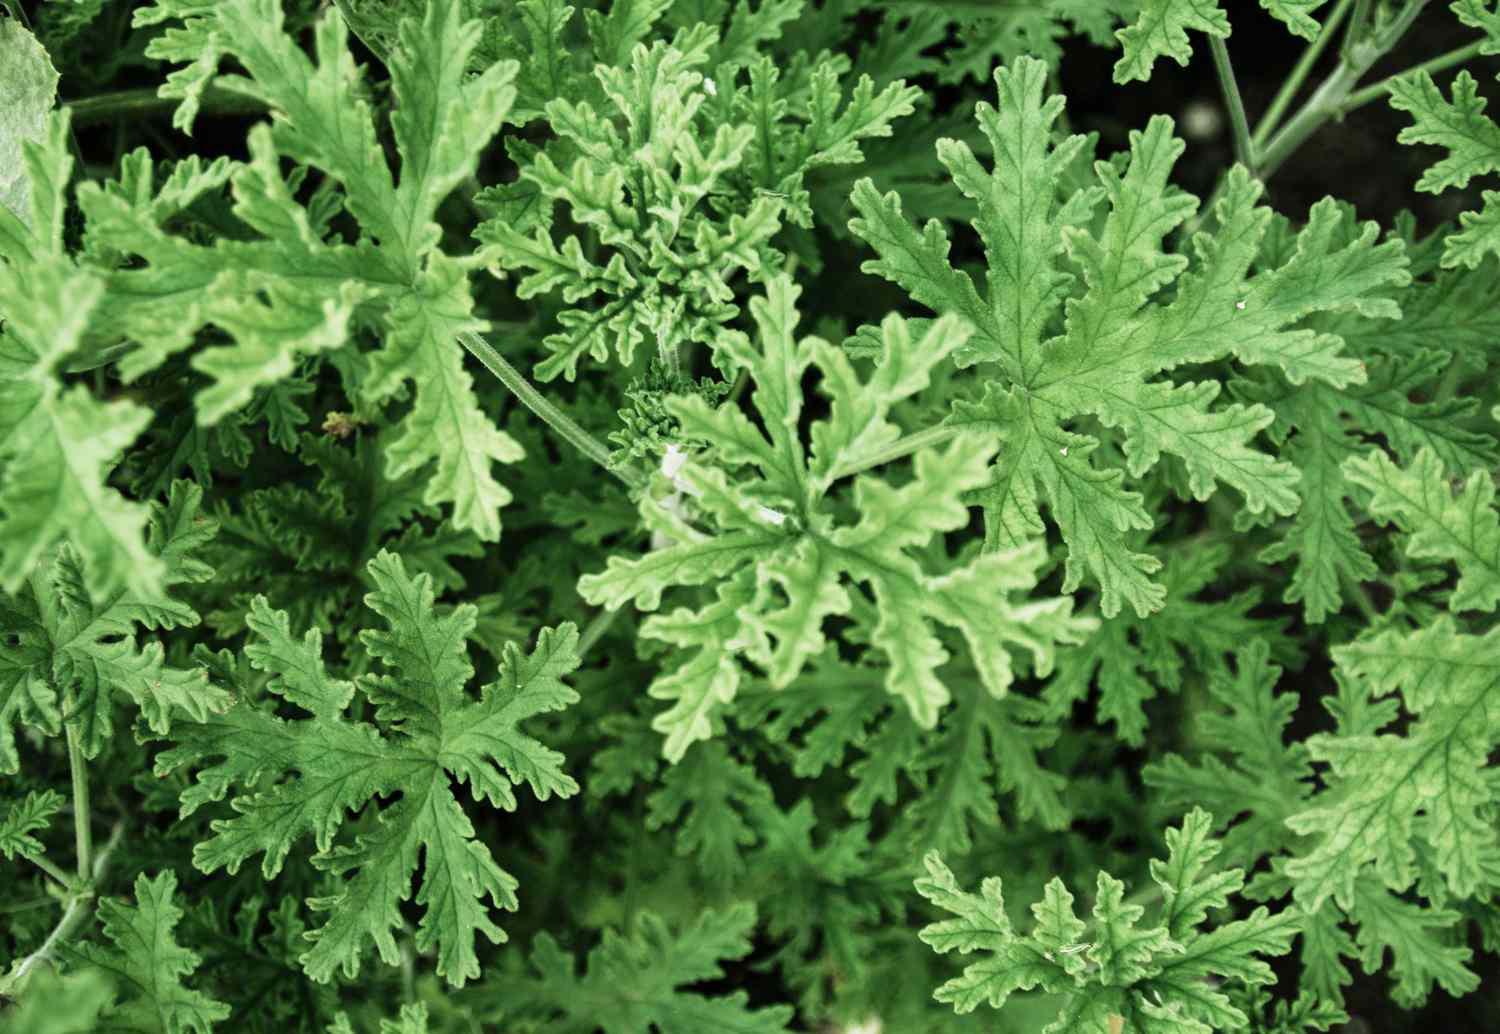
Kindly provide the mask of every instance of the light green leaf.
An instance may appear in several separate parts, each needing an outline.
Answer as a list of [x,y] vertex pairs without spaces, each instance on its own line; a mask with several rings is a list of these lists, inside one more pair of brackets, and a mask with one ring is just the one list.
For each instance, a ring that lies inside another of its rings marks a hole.
[[157,1034],[211,1034],[215,1023],[229,1018],[230,1006],[184,984],[200,964],[200,955],[175,943],[173,932],[184,913],[174,900],[178,880],[170,868],[149,879],[144,873],[135,880],[135,905],[127,905],[107,896],[99,901],[98,910],[106,937],[114,944],[110,949],[86,942],[68,952],[114,976],[125,1000],[106,1009],[106,1027]]
[[[1135,22],[1115,33],[1123,48],[1123,54],[1114,67],[1114,82],[1119,83],[1149,80],[1154,62],[1165,55],[1185,67],[1193,55],[1187,32],[1190,28],[1225,40],[1230,34],[1229,22],[1217,0],[1142,0],[1140,13]],[[1277,5],[1279,0],[1262,0],[1262,6]],[[1285,7],[1286,0],[1281,0],[1279,6]]]
[[[1127,600],[1142,617],[1162,605],[1157,559],[1133,548],[1126,533],[1150,528],[1150,516],[1122,476],[1140,479],[1169,454],[1186,465],[1188,491],[1201,501],[1223,483],[1242,493],[1248,513],[1292,514],[1298,509],[1297,470],[1253,444],[1275,417],[1265,406],[1218,405],[1219,382],[1178,383],[1163,376],[1174,368],[1226,358],[1278,367],[1290,381],[1340,387],[1362,382],[1365,372],[1338,335],[1301,325],[1308,317],[1333,311],[1389,320],[1401,311],[1386,292],[1411,282],[1401,241],[1377,243],[1374,223],[1346,232],[1344,212],[1331,200],[1319,203],[1281,261],[1255,266],[1273,214],[1258,203],[1263,187],[1242,168],[1231,170],[1216,212],[1221,234],[1194,236],[1190,255],[1163,252],[1163,240],[1195,209],[1195,200],[1169,185],[1170,172],[1183,147],[1161,116],[1132,137],[1128,160],[1095,164],[1099,186],[1056,188],[1083,149],[1080,138],[1068,138],[1051,151],[1051,126],[1062,110],[1060,98],[1043,101],[1046,67],[1024,58],[994,75],[1002,113],[980,104],[976,112],[997,157],[987,173],[963,145],[941,141],[938,152],[960,190],[972,200],[988,267],[985,294],[947,259],[947,236],[935,221],[919,237],[902,217],[894,196],[882,197],[867,180],[857,185],[851,199],[861,215],[849,225],[880,254],[865,270],[893,280],[930,309],[962,316],[976,328],[960,363],[985,362],[989,380],[978,402],[959,401],[949,423],[987,433],[1001,445],[1001,461],[980,496],[985,504],[988,548],[1004,548],[1043,529],[1039,506],[1046,502],[1068,546],[1065,592],[1092,576],[1102,591],[1101,612],[1111,618]],[[1073,430],[1088,415],[1116,436],[1126,471],[1098,469],[1099,439]],[[1103,221],[1088,215],[1102,197],[1109,206]],[[1078,285],[1063,262],[1063,252],[1083,275]]]
[[1500,629],[1481,636],[1460,633],[1446,615],[1430,627],[1412,632],[1394,628],[1334,649],[1335,662],[1371,701],[1397,693],[1412,721],[1401,734],[1345,729],[1309,738],[1310,756],[1329,765],[1326,788],[1287,822],[1294,831],[1316,838],[1311,848],[1286,865],[1299,901],[1314,909],[1331,895],[1346,910],[1354,907],[1355,882],[1368,870],[1393,891],[1405,891],[1415,879],[1418,847],[1432,850],[1439,878],[1455,896],[1465,897],[1494,886],[1500,873],[1500,839],[1490,818],[1489,759],[1500,739],[1494,699],[1500,684]]
[[[1447,99],[1427,71],[1421,70],[1392,80],[1390,87],[1390,106],[1411,115],[1415,123],[1401,131],[1397,139],[1403,143],[1428,144],[1444,148],[1449,154],[1426,170],[1416,184],[1417,189],[1431,194],[1465,187],[1473,176],[1500,171],[1500,126],[1485,113],[1486,100],[1478,94],[1478,83],[1467,70],[1461,70],[1452,82],[1452,100]],[[1476,269],[1488,253],[1500,254],[1500,192],[1485,190],[1483,210],[1462,214],[1462,231],[1448,238],[1443,260],[1444,267],[1465,266]]]
[[[321,656],[321,636],[312,630],[296,640],[286,617],[260,598],[252,605],[250,662],[273,677],[266,688],[312,711],[312,717],[288,722],[243,701],[215,720],[174,729],[175,747],[158,756],[158,774],[198,766],[197,781],[181,794],[184,816],[236,789],[234,818],[213,821],[214,836],[196,845],[193,862],[206,873],[225,867],[232,873],[253,854],[262,853],[265,877],[275,876],[295,842],[312,832],[319,851],[314,863],[338,877],[336,894],[308,902],[327,916],[301,960],[309,977],[326,983],[337,970],[356,976],[365,944],[372,941],[388,965],[398,960],[394,933],[402,924],[400,908],[421,858],[422,878],[416,902],[423,912],[414,937],[419,951],[437,950],[437,972],[456,987],[480,974],[474,943],[480,933],[496,944],[506,939],[490,908],[515,909],[517,881],[496,864],[454,793],[454,780],[467,783],[472,797],[508,811],[518,806],[511,785],[526,782],[540,800],[577,793],[577,783],[562,771],[562,757],[518,730],[522,720],[573,704],[578,696],[560,680],[578,666],[576,628],[543,629],[533,653],[507,648],[496,680],[471,699],[465,685],[473,673],[465,645],[477,617],[470,604],[438,616],[430,577],[408,575],[398,556],[382,551],[367,568],[376,589],[365,602],[386,620],[386,630],[364,630],[360,640],[383,669],[356,679],[358,691],[375,706],[373,723],[344,716],[352,687],[328,674]],[[380,794],[400,794],[351,842],[335,843],[348,811],[364,808]]]
[[[32,226],[31,182],[21,148],[25,142],[42,140],[48,116],[55,104],[59,76],[42,44],[15,18],[0,19],[0,97],[7,98],[0,110],[0,208],[7,209],[25,228]],[[7,231],[0,224],[0,236]]]
[[1146,909],[1124,900],[1125,884],[1102,872],[1098,875],[1091,924],[1077,918],[1072,896],[1056,877],[1031,909],[1036,920],[1029,934],[1015,930],[1005,909],[1000,878],[985,878],[978,895],[963,891],[935,851],[925,858],[927,875],[916,880],[917,891],[939,908],[956,916],[924,927],[919,936],[939,952],[984,952],[984,957],[938,988],[935,998],[966,1014],[983,1001],[998,1009],[1015,991],[1039,988],[1057,997],[1058,1018],[1045,1029],[1051,1034],[1151,1034],[1158,1031],[1198,1034],[1244,1026],[1248,1019],[1221,990],[1224,980],[1251,987],[1274,983],[1275,976],[1262,957],[1286,954],[1300,919],[1293,909],[1274,914],[1261,907],[1245,919],[1202,930],[1209,909],[1222,905],[1244,884],[1240,870],[1215,871],[1209,866],[1219,846],[1207,836],[1213,818],[1196,808],[1179,828],[1167,831],[1168,858],[1152,862],[1152,873],[1165,895],[1154,924],[1140,925]]
[[1396,466],[1382,451],[1348,459],[1343,468],[1350,482],[1373,493],[1368,506],[1372,515],[1409,533],[1405,553],[1414,558],[1454,561],[1459,571],[1459,579],[1449,603],[1451,610],[1493,611],[1500,602],[1500,519],[1494,507],[1495,487],[1491,474],[1484,470],[1474,470],[1455,497],[1442,463],[1432,451],[1423,448],[1405,470]]

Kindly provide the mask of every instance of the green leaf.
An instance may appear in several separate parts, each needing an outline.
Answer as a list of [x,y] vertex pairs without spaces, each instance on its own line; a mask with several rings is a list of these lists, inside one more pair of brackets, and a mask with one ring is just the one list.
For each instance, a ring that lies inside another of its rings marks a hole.
[[168,868],[152,879],[143,874],[135,879],[135,904],[131,906],[105,896],[97,903],[105,935],[114,944],[111,949],[86,942],[68,952],[114,976],[126,999],[105,1011],[106,1022],[121,1029],[169,1034],[211,1034],[214,1024],[231,1016],[229,1006],[183,983],[199,967],[200,955],[175,943],[173,932],[184,913],[174,900],[177,883],[176,875]]
[[110,980],[99,970],[92,969],[60,976],[48,970],[39,971],[27,982],[27,991],[12,1005],[0,1014],[0,1032],[7,1034],[97,1034],[100,1015],[113,1001],[114,993]]
[[694,919],[675,928],[650,911],[639,911],[625,932],[606,928],[598,945],[589,952],[584,972],[579,975],[576,963],[545,931],[536,938],[530,960],[536,976],[507,979],[504,985],[509,1008],[539,1015],[544,1026],[601,1028],[606,1034],[687,1034],[707,1030],[733,1031],[737,1034],[784,1034],[793,1015],[790,1006],[749,1007],[745,991],[711,996],[685,987],[723,977],[723,963],[748,955],[757,912],[750,903],[739,903],[719,911],[696,911]]
[[1211,864],[1219,845],[1207,835],[1214,819],[1196,808],[1179,828],[1167,830],[1168,858],[1152,862],[1151,871],[1163,898],[1154,924],[1139,926],[1146,909],[1124,901],[1125,885],[1102,871],[1098,876],[1091,924],[1076,917],[1072,896],[1060,879],[1053,878],[1031,910],[1035,920],[1029,933],[1016,931],[1006,910],[999,877],[985,878],[979,894],[966,893],[935,851],[925,856],[926,875],[915,882],[919,893],[952,918],[928,925],[918,935],[938,952],[984,953],[984,957],[941,986],[934,996],[964,1014],[984,1002],[998,1009],[1016,992],[1039,988],[1057,997],[1058,1018],[1044,1030],[1049,1034],[1149,1034],[1160,1031],[1200,1034],[1242,1027],[1248,1019],[1223,992],[1224,981],[1248,987],[1272,984],[1276,978],[1262,957],[1285,954],[1301,920],[1293,910],[1272,914],[1260,907],[1247,918],[1203,929],[1209,910],[1224,906],[1245,882],[1239,869],[1219,870]]
[[[1285,743],[1287,729],[1297,706],[1296,693],[1274,691],[1282,669],[1270,661],[1270,651],[1264,640],[1248,639],[1238,653],[1235,673],[1219,672],[1209,680],[1208,689],[1217,709],[1201,713],[1195,737],[1205,753],[1193,762],[1176,753],[1146,766],[1142,776],[1164,806],[1185,809],[1195,805],[1209,808],[1223,826],[1234,822],[1224,837],[1225,857],[1248,868],[1261,858],[1275,855],[1291,846],[1285,820],[1306,805],[1313,765],[1302,742]],[[1221,760],[1221,754],[1234,758],[1230,763]]]
[[1374,452],[1348,460],[1343,467],[1350,482],[1372,493],[1368,506],[1372,516],[1407,533],[1406,554],[1414,558],[1452,561],[1458,568],[1459,578],[1448,606],[1453,610],[1493,611],[1500,602],[1500,520],[1494,508],[1495,486],[1489,471],[1474,470],[1455,497],[1442,463],[1433,451],[1423,448],[1405,470],[1395,465],[1384,453]]
[[[211,322],[230,334],[235,344],[201,352],[193,362],[217,383],[197,396],[199,422],[210,423],[248,402],[253,391],[289,376],[299,358],[347,347],[356,306],[377,308],[385,331],[360,387],[363,402],[385,403],[413,381],[417,397],[388,456],[390,478],[432,465],[424,502],[452,505],[455,526],[492,542],[500,536],[499,511],[512,497],[494,477],[492,464],[516,462],[523,452],[479,407],[457,338],[489,327],[475,312],[466,277],[479,258],[454,259],[441,251],[437,206],[476,170],[480,151],[499,128],[514,102],[517,62],[500,60],[471,77],[465,69],[483,34],[480,21],[463,19],[460,0],[429,3],[422,18],[403,19],[389,61],[395,104],[391,122],[400,175],[386,162],[368,103],[349,96],[359,83],[342,18],[333,14],[318,23],[314,61],[284,32],[281,6],[265,0],[237,0],[209,7],[187,0],[166,0],[135,12],[137,26],[183,18],[184,26],[154,38],[147,50],[158,59],[195,61],[193,68],[173,75],[162,95],[183,98],[177,120],[190,124],[200,75],[211,75],[222,56],[233,55],[251,74],[228,83],[285,115],[270,127],[258,126],[250,134],[252,162],[234,175],[237,214],[268,240],[197,246],[166,235],[118,200],[85,191],[84,207],[117,247],[149,259],[152,267],[115,275],[112,283],[131,283],[134,295],[181,293],[188,277],[204,292],[190,324],[128,366],[136,376],[188,345],[197,326]],[[283,157],[317,167],[343,186],[342,204],[358,221],[363,237],[355,247],[326,240],[278,168]],[[161,333],[150,323],[138,335],[149,343]]]
[[1070,714],[1077,701],[1088,699],[1097,685],[1097,719],[1113,723],[1116,735],[1127,744],[1144,745],[1149,725],[1145,706],[1162,691],[1180,692],[1189,673],[1227,674],[1226,658],[1246,642],[1260,640],[1284,650],[1291,647],[1276,625],[1251,617],[1250,611],[1260,602],[1259,591],[1253,589],[1220,599],[1199,598],[1217,588],[1233,553],[1227,544],[1197,544],[1168,554],[1161,581],[1166,591],[1162,608],[1144,619],[1125,612],[1102,623],[1078,646],[1060,654],[1056,672],[1043,691],[1049,718],[1059,720]]
[[1500,840],[1490,819],[1489,758],[1500,739],[1493,699],[1500,682],[1500,629],[1482,636],[1463,634],[1446,615],[1429,627],[1413,632],[1391,629],[1333,649],[1336,664],[1372,701],[1397,693],[1411,721],[1400,735],[1353,728],[1315,735],[1306,742],[1313,758],[1328,765],[1327,787],[1288,822],[1294,831],[1316,838],[1311,847],[1286,865],[1299,901],[1314,908],[1331,895],[1345,910],[1352,908],[1356,879],[1369,870],[1393,891],[1403,891],[1416,880],[1418,848],[1432,851],[1441,883],[1456,897],[1472,896],[1500,883]]
[[42,139],[25,144],[25,158],[32,190],[30,232],[0,208],[0,312],[7,321],[0,337],[0,456],[7,469],[0,491],[0,589],[14,593],[46,552],[66,541],[84,558],[90,595],[102,599],[122,586],[147,594],[160,588],[161,567],[145,546],[146,507],[126,499],[106,482],[121,451],[132,443],[151,417],[147,409],[128,401],[100,402],[81,384],[65,389],[59,377],[64,360],[82,347],[86,331],[104,292],[100,278],[77,267],[64,251],[62,229],[65,189],[72,165],[67,146],[68,116],[58,112],[47,121]]
[[167,589],[208,580],[214,572],[195,557],[215,531],[214,523],[199,514],[202,492],[195,484],[175,482],[166,502],[152,505],[148,554],[161,571],[159,592],[149,593],[119,589],[100,601],[89,592],[88,560],[64,545],[36,566],[21,591],[9,598],[0,595],[0,623],[9,638],[0,649],[0,771],[17,772],[19,764],[10,726],[19,721],[49,736],[61,731],[62,716],[79,733],[85,758],[97,757],[112,732],[116,694],[131,697],[149,728],[163,734],[184,715],[200,721],[228,706],[229,695],[209,682],[204,672],[168,664],[161,641],[138,641],[135,625],[164,630],[197,625],[198,612]]
[[62,809],[66,800],[59,792],[48,789],[41,791],[31,791],[22,799],[11,804],[0,821],[0,853],[8,859],[18,857],[33,859],[43,856],[44,846],[33,834],[46,830],[52,817]]
[[[1115,32],[1124,52],[1114,67],[1114,81],[1121,84],[1150,78],[1152,67],[1158,58],[1166,55],[1185,67],[1193,55],[1187,31],[1191,29],[1225,40],[1231,35],[1229,22],[1217,0],[1142,0],[1140,14],[1134,23]],[[1287,21],[1288,0],[1262,0],[1262,5]]]
[[[844,355],[819,339],[795,340],[797,289],[782,275],[750,307],[760,331],[761,348],[733,331],[721,337],[721,362],[749,373],[755,385],[750,398],[766,431],[758,430],[734,401],[711,409],[701,396],[680,397],[668,403],[686,438],[706,443],[699,458],[674,474],[678,488],[717,533],[704,533],[648,497],[642,513],[674,542],[636,559],[611,558],[605,571],[581,578],[578,591],[590,602],[615,608],[634,598],[642,609],[656,609],[664,590],[718,581],[718,600],[695,612],[684,609],[646,621],[642,634],[699,650],[679,668],[653,682],[652,695],[676,701],[655,723],[667,735],[666,756],[674,761],[696,740],[707,738],[739,686],[738,652],[768,672],[773,688],[789,684],[825,646],[824,622],[854,609],[849,585],[865,585],[873,597],[875,620],[869,639],[888,659],[887,687],[905,701],[918,725],[931,728],[950,694],[937,671],[951,656],[933,630],[937,622],[960,631],[987,691],[1002,696],[1014,678],[1007,643],[1030,651],[1042,675],[1054,664],[1054,644],[1074,641],[1086,627],[1063,598],[1018,601],[1015,595],[1032,589],[1042,556],[1034,543],[929,571],[916,553],[941,533],[967,523],[963,493],[982,484],[990,450],[959,436],[942,451],[917,452],[912,479],[898,487],[865,473],[856,477],[851,495],[856,522],[836,524],[830,490],[851,473],[875,465],[901,432],[888,418],[894,405],[926,388],[930,369],[967,337],[954,319],[936,320],[919,339],[894,315],[881,324],[882,357],[865,381]],[[800,437],[801,377],[810,367],[822,372],[829,417],[812,423],[810,449]]]
[[[58,75],[45,49],[24,25],[14,18],[0,19],[0,95],[8,98],[0,113],[0,209],[6,209],[26,228],[32,226],[31,180],[23,154],[23,143],[41,141],[46,131],[46,123],[56,101]],[[8,235],[4,217],[0,215],[0,236]]]
[[[578,786],[562,769],[563,758],[517,728],[528,717],[568,707],[578,696],[560,680],[578,666],[574,626],[543,630],[530,655],[511,645],[504,653],[497,678],[473,698],[465,690],[473,671],[465,647],[477,615],[471,604],[438,616],[430,577],[408,575],[399,557],[383,550],[367,568],[375,589],[364,601],[386,621],[386,630],[360,633],[365,648],[383,667],[355,680],[361,697],[375,705],[374,723],[344,716],[355,687],[328,674],[321,657],[321,636],[312,630],[297,640],[285,615],[258,597],[248,620],[255,639],[247,650],[252,665],[273,676],[266,689],[309,711],[312,717],[287,721],[243,702],[213,721],[174,728],[174,747],[157,758],[158,774],[197,765],[197,782],[182,793],[183,816],[239,787],[234,818],[213,821],[214,836],[196,845],[193,862],[204,871],[237,870],[245,859],[262,852],[265,877],[275,876],[295,842],[312,832],[319,851],[314,863],[334,875],[335,893],[308,902],[327,917],[300,959],[309,977],[326,983],[338,968],[355,977],[366,941],[372,941],[388,965],[399,958],[394,937],[420,856],[423,873],[416,903],[423,908],[415,939],[419,951],[437,949],[437,972],[457,987],[480,974],[475,935],[503,943],[506,934],[491,918],[490,906],[515,909],[517,881],[496,864],[454,793],[453,780],[467,784],[474,800],[509,811],[518,807],[511,785],[526,782],[539,800],[576,794]],[[335,843],[348,811],[368,807],[375,821],[355,837]],[[376,807],[372,797],[399,794],[389,806]]]
[[1319,22],[1312,16],[1314,12],[1325,4],[1327,0],[1260,0],[1261,6],[1286,25],[1292,33],[1310,41],[1316,39],[1321,29]]
[[[1500,171],[1500,128],[1485,112],[1486,100],[1478,94],[1478,83],[1467,70],[1461,70],[1453,81],[1451,100],[1445,97],[1428,72],[1421,70],[1392,80],[1390,87],[1390,106],[1412,116],[1414,124],[1402,130],[1397,138],[1401,143],[1434,145],[1444,148],[1449,154],[1426,170],[1416,184],[1417,189],[1431,194],[1465,187],[1474,176]],[[1446,268],[1461,265],[1476,269],[1488,253],[1500,256],[1500,191],[1484,191],[1482,210],[1461,215],[1462,232],[1449,237],[1442,262]]]

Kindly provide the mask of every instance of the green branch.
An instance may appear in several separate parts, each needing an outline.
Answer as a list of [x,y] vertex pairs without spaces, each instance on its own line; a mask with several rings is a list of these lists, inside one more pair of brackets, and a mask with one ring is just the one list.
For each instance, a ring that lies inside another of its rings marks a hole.
[[[154,87],[101,94],[65,102],[63,106],[70,111],[74,126],[86,126],[132,118],[158,117],[169,114],[180,103],[178,99],[159,97]],[[210,84],[204,93],[199,115],[226,115],[255,114],[266,111],[265,105],[255,98]]]
[[1269,177],[1315,132],[1331,119],[1340,115],[1347,100],[1358,82],[1374,64],[1400,41],[1426,5],[1427,0],[1411,0],[1393,19],[1368,39],[1352,39],[1359,16],[1358,10],[1350,28],[1351,39],[1346,41],[1346,46],[1338,66],[1302,108],[1268,143],[1262,155],[1262,177]]
[[960,433],[960,428],[947,425],[941,425],[904,436],[866,460],[857,464],[842,465],[834,469],[833,477],[838,478],[848,477],[883,465],[912,454],[922,449],[939,445]]
[[647,480],[632,468],[615,463],[608,449],[581,426],[541,394],[520,371],[513,366],[483,338],[473,332],[464,332],[458,335],[459,342],[508,388],[516,398],[586,456],[634,490],[644,489]]
[[1237,160],[1249,170],[1253,176],[1257,174],[1256,163],[1256,148],[1252,138],[1243,102],[1225,43],[1220,37],[1210,37],[1211,51],[1224,100],[1229,115]]
[[78,878],[81,883],[86,884],[90,878],[92,855],[91,810],[87,765],[76,728],[70,724],[66,729],[72,788]]
[[1341,23],[1350,10],[1353,0],[1341,0],[1325,20],[1322,30],[1316,39],[1307,45],[1299,60],[1258,122],[1252,137],[1253,142],[1257,148],[1262,147],[1277,127],[1286,110],[1306,80],[1313,66],[1335,36]]
[[1344,102],[1339,114],[1343,115],[1368,103],[1382,99],[1387,96],[1394,81],[1423,71],[1430,75],[1463,63],[1479,54],[1487,41],[1480,40],[1428,60],[1382,80],[1378,83],[1350,93]]

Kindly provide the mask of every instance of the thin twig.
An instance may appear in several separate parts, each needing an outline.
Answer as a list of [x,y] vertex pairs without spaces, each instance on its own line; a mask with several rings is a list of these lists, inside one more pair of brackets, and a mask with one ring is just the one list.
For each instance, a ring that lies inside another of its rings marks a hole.
[[1335,36],[1342,21],[1349,11],[1354,0],[1340,0],[1338,6],[1325,18],[1322,29],[1317,38],[1308,44],[1292,71],[1284,82],[1270,105],[1258,121],[1251,139],[1257,148],[1262,147],[1277,127],[1288,106],[1301,88],[1315,63]]
[[1237,84],[1227,48],[1222,38],[1210,36],[1210,45],[1216,71],[1230,120],[1237,160],[1251,172],[1253,177],[1256,173],[1256,149],[1253,142],[1242,98]]
[[1366,104],[1381,99],[1389,94],[1392,84],[1398,79],[1421,72],[1433,74],[1462,63],[1479,54],[1487,40],[1480,40],[1428,60],[1372,85],[1350,93],[1343,103],[1339,112],[1341,116]]
[[615,463],[608,449],[580,425],[543,396],[520,371],[513,366],[481,336],[469,330],[458,334],[458,341],[502,382],[516,398],[568,441],[604,469],[618,478],[634,491],[644,488],[647,480],[634,468]]

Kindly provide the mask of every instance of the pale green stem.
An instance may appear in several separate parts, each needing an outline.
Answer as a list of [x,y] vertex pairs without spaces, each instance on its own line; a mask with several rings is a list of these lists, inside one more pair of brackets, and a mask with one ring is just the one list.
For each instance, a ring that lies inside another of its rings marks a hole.
[[1230,120],[1236,157],[1254,176],[1256,172],[1256,149],[1252,139],[1243,102],[1224,40],[1218,37],[1210,37],[1210,45],[1216,71]]
[[65,888],[70,886],[71,880],[62,869],[45,857],[39,856],[25,856],[61,886]]
[[1434,396],[1434,402],[1443,403],[1450,401],[1456,394],[1464,373],[1463,365],[1457,362],[1451,362],[1443,377]]
[[1371,18],[1373,5],[1372,0],[1355,0],[1354,13],[1341,46],[1341,54],[1347,61],[1354,46],[1361,42],[1365,33],[1365,29]]
[[1262,176],[1269,177],[1315,132],[1328,121],[1341,113],[1342,107],[1359,80],[1376,61],[1397,44],[1426,5],[1427,0],[1411,0],[1393,20],[1374,37],[1368,40],[1355,40],[1347,48],[1337,68],[1298,112],[1271,140],[1261,156]]
[[586,657],[590,649],[600,640],[624,608],[604,609],[596,615],[585,628],[580,636],[577,648],[577,654],[581,657]]
[[1350,93],[1343,103],[1340,114],[1345,114],[1366,104],[1388,96],[1391,86],[1396,79],[1420,72],[1426,72],[1430,75],[1460,64],[1479,54],[1486,41],[1481,40],[1430,59],[1372,85]]
[[412,1003],[416,1001],[415,986],[415,951],[411,936],[407,934],[403,934],[400,946],[400,965],[402,992],[402,1001],[406,1003]]
[[482,337],[470,331],[463,331],[458,336],[459,342],[508,388],[515,397],[571,444],[607,471],[614,475],[632,489],[642,489],[647,481],[635,469],[614,463],[607,448],[540,393],[521,372],[514,367]]
[[1380,614],[1364,585],[1347,574],[1342,574],[1341,578],[1348,595],[1353,601],[1368,625],[1373,625],[1379,622]]
[[87,921],[91,914],[92,893],[76,895],[69,901],[62,918],[41,946],[15,966],[0,985],[0,992],[12,997],[18,994],[33,971],[52,956],[57,946],[73,935],[81,925]]
[[76,728],[68,724],[67,738],[72,788],[78,877],[82,883],[89,881],[92,857],[91,806],[87,765]]
[[86,881],[74,890],[57,925],[38,949],[16,964],[0,982],[0,996],[14,997],[18,995],[32,972],[54,954],[58,945],[74,935],[91,916],[95,894],[93,887],[102,880],[109,859],[120,840],[124,829],[123,823],[117,823],[108,841],[96,860],[91,874],[83,873]]
[[843,465],[835,469],[833,476],[839,478],[851,476],[880,466],[912,454],[924,448],[939,445],[959,433],[961,429],[945,425],[941,425],[902,437],[866,460],[855,464]]
[[1257,148],[1262,147],[1276,128],[1289,105],[1303,85],[1312,68],[1337,33],[1338,28],[1351,7],[1353,0],[1340,0],[1339,4],[1324,20],[1323,27],[1317,38],[1308,44],[1296,65],[1281,86],[1272,102],[1258,121],[1251,139]]
[[[163,98],[157,95],[155,87],[106,93],[65,102],[63,106],[71,112],[73,125],[84,126],[121,119],[149,117],[169,113],[181,102],[175,98]],[[253,114],[267,110],[265,104],[257,99],[210,85],[203,95],[199,115],[220,115]]]

